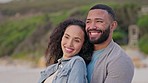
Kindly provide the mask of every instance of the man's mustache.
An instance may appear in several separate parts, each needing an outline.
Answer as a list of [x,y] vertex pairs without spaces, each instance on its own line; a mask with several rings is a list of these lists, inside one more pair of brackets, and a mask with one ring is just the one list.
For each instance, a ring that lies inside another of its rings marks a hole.
[[103,30],[99,29],[88,29],[87,32],[89,32],[93,31],[103,33]]

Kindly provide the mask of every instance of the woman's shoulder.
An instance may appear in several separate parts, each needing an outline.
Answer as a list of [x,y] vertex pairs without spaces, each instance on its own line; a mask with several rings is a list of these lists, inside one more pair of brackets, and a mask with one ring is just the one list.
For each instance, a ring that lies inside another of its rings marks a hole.
[[74,56],[71,58],[71,61],[84,61],[84,59],[78,55]]
[[53,64],[47,67],[42,71],[40,72],[45,72],[46,73],[51,71],[52,70],[56,70],[57,65],[56,67],[56,65],[58,64]]
[[[70,61],[70,64],[73,65],[76,63],[77,65],[77,63],[85,64],[85,62],[82,57],[78,56],[73,56]],[[79,65],[80,65],[81,64],[79,64]]]
[[51,64],[53,65],[49,65],[46,69],[50,69],[56,67],[57,64]]

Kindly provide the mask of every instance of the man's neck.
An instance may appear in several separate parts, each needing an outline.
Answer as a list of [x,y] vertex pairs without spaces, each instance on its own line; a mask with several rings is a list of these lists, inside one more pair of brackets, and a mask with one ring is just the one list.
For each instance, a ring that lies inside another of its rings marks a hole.
[[106,48],[109,44],[111,41],[112,40],[108,40],[100,44],[95,44],[94,47],[95,52],[96,50],[100,50]]

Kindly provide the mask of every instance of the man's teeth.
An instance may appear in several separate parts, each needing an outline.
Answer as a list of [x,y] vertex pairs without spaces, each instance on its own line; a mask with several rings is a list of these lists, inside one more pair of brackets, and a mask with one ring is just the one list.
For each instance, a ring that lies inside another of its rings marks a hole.
[[100,32],[90,32],[90,35],[96,35],[100,34]]

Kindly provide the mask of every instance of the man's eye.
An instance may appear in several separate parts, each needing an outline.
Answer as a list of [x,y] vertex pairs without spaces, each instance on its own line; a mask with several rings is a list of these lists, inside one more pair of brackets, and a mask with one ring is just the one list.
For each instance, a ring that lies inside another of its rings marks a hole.
[[104,21],[99,20],[97,21],[96,22],[104,23],[102,22]]
[[86,21],[86,23],[90,23],[90,21]]

